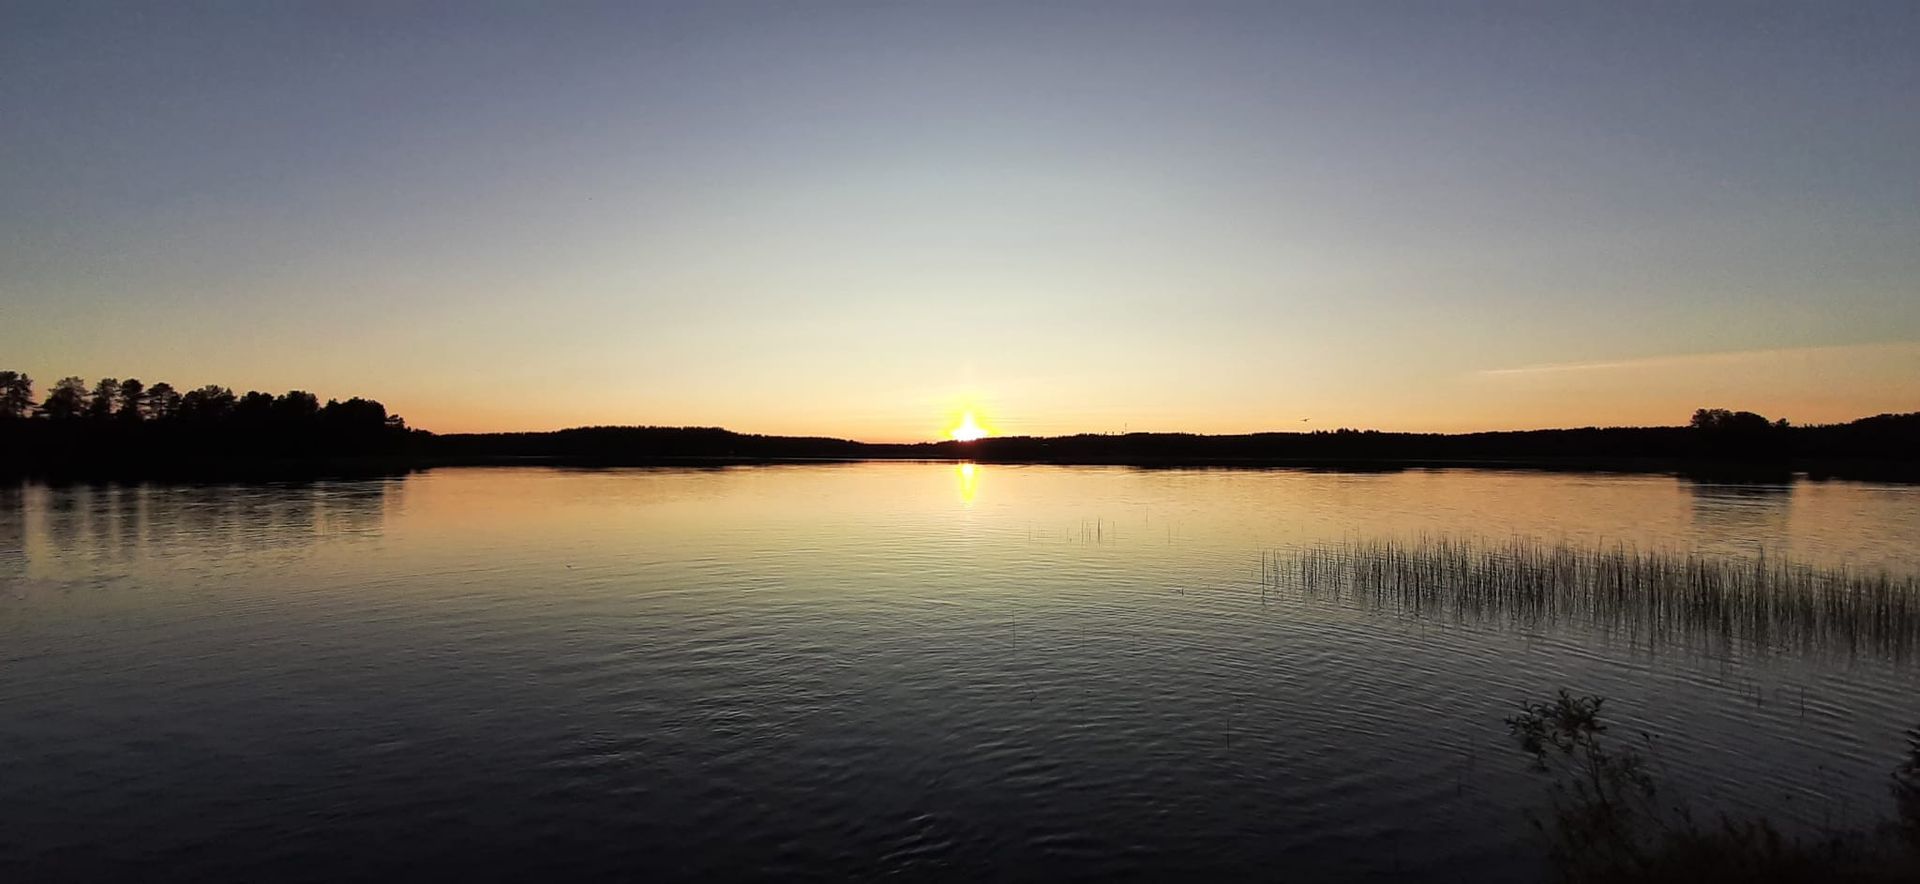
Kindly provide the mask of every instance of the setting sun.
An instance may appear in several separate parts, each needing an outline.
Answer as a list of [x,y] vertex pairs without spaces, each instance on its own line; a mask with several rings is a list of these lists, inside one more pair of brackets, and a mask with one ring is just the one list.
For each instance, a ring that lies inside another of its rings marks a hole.
[[989,432],[978,424],[973,412],[967,412],[959,425],[950,431],[951,436],[954,440],[965,442],[977,440],[987,436]]

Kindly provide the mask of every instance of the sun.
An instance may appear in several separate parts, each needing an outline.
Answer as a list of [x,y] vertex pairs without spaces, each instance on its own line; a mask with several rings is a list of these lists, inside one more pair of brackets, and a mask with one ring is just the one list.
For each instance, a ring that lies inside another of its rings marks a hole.
[[968,442],[986,437],[989,432],[978,424],[973,412],[967,412],[959,425],[950,431],[951,436],[955,441]]

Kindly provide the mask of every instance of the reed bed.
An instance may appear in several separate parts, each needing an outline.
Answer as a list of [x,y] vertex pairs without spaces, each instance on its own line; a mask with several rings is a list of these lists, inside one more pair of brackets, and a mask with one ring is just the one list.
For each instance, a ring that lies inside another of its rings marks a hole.
[[1696,643],[1701,639],[1760,650],[1838,651],[1847,654],[1872,653],[1907,660],[1920,640],[1920,578],[1839,567],[1821,567],[1763,555],[1748,557],[1643,549],[1627,545],[1547,543],[1522,538],[1502,542],[1428,536],[1415,539],[1350,540],[1275,551],[1262,556],[1262,591],[1292,589],[1304,595],[1418,616],[1480,622],[1503,621],[1523,628],[1569,623],[1625,633],[1643,644]]

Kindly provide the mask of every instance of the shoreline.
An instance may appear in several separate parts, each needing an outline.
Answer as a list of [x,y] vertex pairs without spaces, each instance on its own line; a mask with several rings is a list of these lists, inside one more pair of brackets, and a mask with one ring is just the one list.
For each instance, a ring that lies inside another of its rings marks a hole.
[[1811,459],[1782,462],[1762,462],[1644,457],[1235,457],[1201,456],[1022,457],[946,457],[923,454],[809,455],[636,455],[474,454],[470,455],[390,455],[349,457],[196,459],[162,464],[137,462],[45,465],[0,470],[0,481],[64,484],[78,482],[259,482],[394,477],[436,469],[535,466],[584,469],[655,468],[716,468],[810,464],[906,463],[973,463],[1009,466],[1115,467],[1147,470],[1166,469],[1271,470],[1315,472],[1382,473],[1427,470],[1584,473],[1600,475],[1664,475],[1704,482],[1775,485],[1806,481],[1846,481],[1906,485],[1920,484],[1920,463],[1858,459]]

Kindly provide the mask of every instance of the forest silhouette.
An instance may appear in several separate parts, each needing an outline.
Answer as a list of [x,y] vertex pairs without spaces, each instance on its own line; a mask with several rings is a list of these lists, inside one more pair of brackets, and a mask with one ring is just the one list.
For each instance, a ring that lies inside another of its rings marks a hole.
[[90,385],[80,377],[63,377],[36,401],[32,378],[17,371],[0,371],[0,472],[29,475],[138,478],[197,474],[234,475],[376,470],[394,467],[410,455],[426,453],[416,442],[431,435],[409,430],[401,416],[389,414],[380,402],[358,397],[321,403],[315,394],[297,390],[275,395],[254,390],[238,396],[230,389],[212,384],[182,393],[166,382],[147,385],[137,379],[103,378]]
[[169,384],[107,378],[91,383],[68,376],[37,398],[32,379],[17,371],[0,371],[0,474],[79,478],[245,477],[253,475],[398,472],[428,466],[546,462],[606,466],[666,463],[733,463],[794,460],[960,459],[984,462],[1188,466],[1276,466],[1375,469],[1454,465],[1570,469],[1678,471],[1706,477],[1771,480],[1795,475],[1920,481],[1920,413],[1884,414],[1840,424],[1799,426],[1746,411],[1700,408],[1683,427],[1604,427],[1439,434],[1347,429],[1226,435],[1147,433],[991,437],[968,442],[867,443],[837,438],[747,434],[714,427],[598,426],[543,432],[438,434],[412,428],[380,402],[360,397],[322,402],[312,393],[296,390],[277,395],[211,385],[180,393]]

